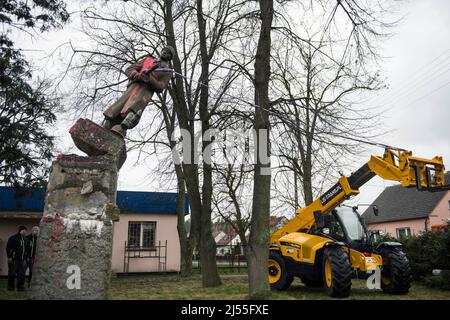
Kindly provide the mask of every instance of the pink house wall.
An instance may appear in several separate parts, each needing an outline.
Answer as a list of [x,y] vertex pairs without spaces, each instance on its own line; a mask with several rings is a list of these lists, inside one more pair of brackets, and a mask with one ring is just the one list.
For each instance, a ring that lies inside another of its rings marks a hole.
[[[178,272],[180,269],[180,248],[179,239],[177,231],[177,216],[174,214],[120,214],[120,221],[115,223],[114,230],[113,246],[112,267],[112,272],[123,272],[123,265],[124,243],[128,237],[128,221],[156,221],[156,244],[161,240],[161,244],[168,239],[166,272]],[[39,224],[39,219],[20,219],[0,219],[0,276],[6,276],[7,272],[6,244],[9,237],[17,232],[19,225],[25,225],[30,233],[32,227]],[[131,259],[129,272],[154,272],[158,271],[158,259],[152,258],[150,259]]]
[[372,224],[368,225],[368,229],[371,231],[375,231],[377,230],[382,231],[386,234],[389,234],[394,237],[397,237],[397,233],[396,228],[410,228],[413,235],[418,235],[420,232],[425,230],[425,223],[426,219],[424,218],[420,219],[406,220],[389,222]]
[[445,224],[450,217],[449,203],[450,199],[450,191],[447,191],[446,193],[441,200],[436,206],[430,215],[430,226],[436,225]]
[[39,219],[4,219],[0,221],[0,275],[2,276],[7,275],[8,271],[7,263],[6,250],[6,245],[9,238],[11,236],[17,232],[19,226],[23,225],[27,227],[27,234],[31,233],[31,228],[36,225],[39,225]]
[[450,196],[450,191],[447,191],[443,197],[436,206],[431,213],[428,218],[408,220],[371,224],[368,226],[369,230],[380,230],[393,236],[396,237],[397,234],[396,229],[399,228],[405,228],[410,227],[412,234],[416,235],[425,230],[425,226],[427,226],[428,231],[431,231],[431,226],[436,225],[445,224],[450,218],[450,210],[449,206]]
[[[157,221],[156,226],[155,245],[160,241],[162,245],[168,239],[167,250],[166,272],[176,272],[180,271],[180,247],[177,229],[177,216],[174,214],[120,214],[120,221],[115,223],[114,228],[114,237],[112,263],[112,271],[116,273],[123,273],[124,257],[124,245],[128,238],[128,221]],[[158,272],[158,258],[136,258],[130,260],[129,272]]]

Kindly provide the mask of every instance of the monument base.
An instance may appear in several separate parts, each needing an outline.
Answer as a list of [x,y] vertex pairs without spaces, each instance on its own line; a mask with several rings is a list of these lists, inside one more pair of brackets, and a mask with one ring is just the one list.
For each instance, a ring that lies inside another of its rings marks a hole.
[[113,235],[113,221],[117,221],[119,210],[115,205],[116,199],[118,164],[121,160],[117,162],[111,161],[111,157],[103,155],[95,157],[82,157],[74,155],[62,155],[53,163],[48,184],[44,212],[40,224],[40,235],[38,239],[36,259],[31,287],[29,294],[29,299],[106,299],[110,281]]

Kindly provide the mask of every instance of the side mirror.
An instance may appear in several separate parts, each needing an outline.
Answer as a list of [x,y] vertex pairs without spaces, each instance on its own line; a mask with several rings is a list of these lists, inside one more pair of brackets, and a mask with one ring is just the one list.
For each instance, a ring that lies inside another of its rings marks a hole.
[[318,229],[329,228],[331,225],[331,215],[329,214],[324,214],[320,211],[315,211],[314,214],[315,222],[316,226]]
[[373,212],[375,216],[378,216],[379,215],[379,211],[377,206],[375,205],[371,208],[373,208]]

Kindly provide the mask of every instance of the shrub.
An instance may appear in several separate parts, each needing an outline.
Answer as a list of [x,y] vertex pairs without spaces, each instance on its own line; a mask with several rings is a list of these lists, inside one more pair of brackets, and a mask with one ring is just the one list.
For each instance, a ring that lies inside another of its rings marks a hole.
[[428,276],[424,278],[426,284],[431,287],[438,288],[446,290],[450,290],[450,270],[442,270],[441,274],[437,276]]
[[441,289],[450,290],[450,270],[442,270],[441,277],[441,283],[440,287]]
[[421,278],[430,274],[433,269],[444,269],[442,270],[450,269],[449,254],[450,250],[450,231],[434,233],[430,232],[425,232],[417,236],[411,237],[404,242],[404,249],[410,261],[413,277],[417,279]]

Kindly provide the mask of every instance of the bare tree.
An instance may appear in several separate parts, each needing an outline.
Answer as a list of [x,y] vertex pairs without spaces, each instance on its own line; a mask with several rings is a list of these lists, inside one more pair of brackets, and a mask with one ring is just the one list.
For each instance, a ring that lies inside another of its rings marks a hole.
[[[182,277],[186,277],[192,275],[192,260],[195,240],[192,234],[188,234],[185,221],[186,186],[185,185],[183,168],[180,163],[182,162],[178,158],[178,153],[174,152],[173,151],[172,156],[175,161],[173,161],[173,166],[175,169],[177,184],[177,198],[178,202],[177,215],[177,229],[180,242],[181,253],[180,268],[180,273]],[[177,125],[175,113],[173,109],[170,109],[166,101],[167,95],[166,96],[167,90],[164,95],[160,97],[161,105],[160,109],[163,115],[167,134],[167,139],[170,145],[170,150],[176,150],[176,142],[172,138]]]
[[228,112],[221,113],[222,116],[218,127],[224,138],[217,141],[215,151],[220,154],[220,158],[224,159],[226,163],[215,163],[213,169],[215,173],[213,203],[218,216],[239,235],[241,245],[247,254],[247,231],[249,230],[251,214],[251,192],[254,169],[252,164],[249,163],[250,155],[250,138],[243,129],[250,129],[252,124],[248,119],[240,117],[231,110]]
[[240,165],[240,170],[234,170],[231,165],[225,168],[215,168],[214,171],[221,177],[216,180],[216,189],[213,198],[213,203],[217,213],[227,224],[233,228],[235,232],[239,235],[240,242],[246,253],[247,247],[247,239],[246,235],[250,225],[250,212],[246,206],[245,199],[242,199],[243,193],[246,188],[250,183],[251,175],[252,170],[246,169],[244,165]]
[[[370,73],[348,59],[339,65],[329,58],[333,53],[325,54],[335,42],[332,38],[327,42],[321,41],[313,46],[314,40],[310,39],[300,47],[286,45],[283,50],[276,50],[274,56],[276,67],[274,81],[279,91],[283,92],[285,97],[277,106],[277,111],[283,116],[275,123],[277,135],[283,137],[277,141],[276,149],[280,162],[280,170],[294,173],[294,191],[298,190],[301,182],[303,194],[303,203],[308,206],[322,189],[323,185],[317,181],[329,181],[333,174],[345,165],[347,156],[357,157],[365,148],[355,140],[344,140],[345,137],[364,139],[371,139],[382,132],[377,127],[378,114],[360,104],[362,92],[380,89],[383,85],[377,71]],[[294,196],[292,203],[296,209],[300,204],[298,196]],[[283,193],[292,188],[283,188]],[[288,176],[286,180],[292,180],[292,176]]]
[[[184,92],[182,79],[177,77],[172,98],[177,115],[180,127],[193,135],[194,131],[194,122],[188,120],[189,111],[195,110],[198,103],[198,112],[202,137],[202,155],[201,172],[197,164],[183,162],[184,174],[192,211],[192,226],[202,226],[197,230],[201,265],[203,272],[203,286],[207,287],[219,285],[220,281],[215,258],[216,246],[212,233],[212,226],[211,219],[213,186],[212,167],[210,161],[207,157],[213,138],[210,134],[211,125],[226,91],[228,90],[234,79],[235,70],[223,67],[229,56],[232,56],[231,44],[239,38],[239,26],[244,16],[241,12],[246,5],[246,1],[224,1],[203,3],[199,0],[195,3],[198,49],[195,58],[199,63],[197,86],[192,91],[192,80],[186,88],[189,99],[183,99]],[[167,43],[176,48],[176,44],[173,22],[177,20],[172,15],[172,1],[165,1],[165,18]],[[176,56],[174,60],[174,68],[178,75],[183,71],[181,63]],[[196,157],[192,153],[191,162]],[[216,87],[214,91],[210,90],[211,86]],[[201,173],[202,180],[200,185],[199,177]],[[191,151],[195,150],[192,145],[191,140]]]
[[270,108],[269,91],[271,44],[271,33],[274,10],[272,0],[259,0],[260,10],[261,24],[256,54],[254,82],[255,94],[255,112],[254,127],[257,133],[256,143],[258,150],[256,160],[254,178],[253,201],[252,213],[250,229],[250,235],[247,252],[249,283],[249,293],[251,298],[260,298],[264,297],[270,293],[267,270],[269,233],[270,203],[270,189],[271,185],[270,162],[268,164],[261,156],[261,149],[264,148],[269,152],[270,141],[269,138],[269,129],[270,129],[268,108]]

